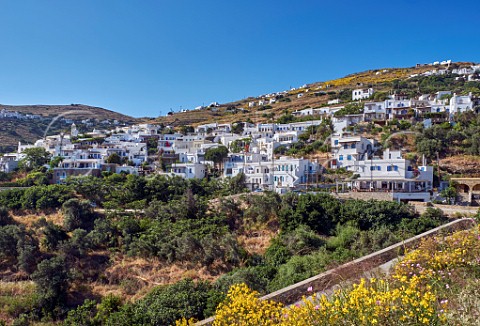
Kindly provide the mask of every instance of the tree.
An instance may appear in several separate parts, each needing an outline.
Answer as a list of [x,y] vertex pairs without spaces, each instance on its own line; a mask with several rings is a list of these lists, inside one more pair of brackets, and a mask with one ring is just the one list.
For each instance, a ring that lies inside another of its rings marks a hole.
[[220,164],[224,162],[223,161],[228,155],[228,149],[224,146],[219,146],[219,147],[207,149],[205,153],[205,160],[209,161],[213,161],[216,165],[222,165]]
[[119,166],[122,162],[122,158],[116,153],[112,153],[107,157],[106,162],[109,163],[119,164]]
[[51,168],[58,167],[60,164],[64,159],[62,156],[57,156],[53,158],[52,158],[50,162],[50,166]]
[[242,122],[236,122],[232,124],[232,133],[239,134],[241,135],[244,129],[244,125],[246,125]]
[[55,257],[50,259],[46,259],[39,263],[36,271],[32,274],[32,278],[36,285],[36,290],[40,301],[39,303],[45,315],[51,314],[58,315],[58,310],[56,309],[65,306],[69,284],[69,279],[64,259],[61,257]]
[[244,192],[246,189],[246,183],[245,185],[246,178],[245,174],[242,172],[233,177],[229,180],[229,188],[231,192],[231,194],[235,194]]
[[174,321],[183,317],[188,318],[195,318],[200,319],[205,317],[203,313],[207,305],[211,288],[210,284],[202,281],[194,282],[190,279],[186,279],[171,285],[161,286],[156,288],[136,304],[135,310],[138,317],[143,319],[141,325],[169,325],[176,322]]
[[11,224],[15,224],[15,222],[12,217],[11,217],[7,208],[5,207],[1,207],[0,205],[0,227],[3,226]]
[[94,223],[96,216],[93,211],[92,207],[88,201],[81,201],[75,198],[66,201],[62,206],[62,211],[64,215],[64,223],[63,223],[65,230],[69,231],[73,231],[75,229],[80,228],[88,231],[93,229]]
[[187,135],[189,133],[193,133],[195,131],[193,127],[189,125],[182,125],[180,128],[180,133],[184,135]]
[[350,103],[346,104],[344,108],[342,108],[334,113],[335,118],[336,117],[340,117],[351,114],[358,114],[363,113],[364,109],[364,105],[363,103],[359,103],[353,102],[355,103]]
[[424,154],[426,158],[433,159],[436,155],[436,153],[441,150],[442,146],[442,142],[440,140],[434,139],[423,139],[419,141],[416,143],[417,150],[420,154]]
[[27,148],[22,152],[26,157],[20,162],[20,167],[25,170],[32,170],[37,168],[45,164],[49,161],[50,155],[51,154],[41,147],[35,147],[31,148]]
[[454,204],[458,195],[456,187],[452,184],[449,185],[449,186],[441,191],[440,195],[445,198],[448,204]]
[[63,241],[68,239],[68,235],[67,234],[61,227],[51,222],[48,222],[43,229],[44,238],[42,244],[49,250],[56,250],[59,244]]

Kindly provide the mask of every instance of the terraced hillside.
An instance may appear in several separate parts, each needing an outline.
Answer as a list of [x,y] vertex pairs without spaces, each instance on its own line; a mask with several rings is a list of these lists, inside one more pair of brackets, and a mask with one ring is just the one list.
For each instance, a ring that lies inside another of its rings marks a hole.
[[[212,122],[227,123],[250,120],[256,122],[270,121],[285,113],[310,107],[314,108],[328,105],[328,100],[340,99],[341,103],[351,102],[351,90],[359,88],[373,87],[378,95],[398,90],[404,91],[405,87],[413,92],[419,92],[423,91],[418,85],[421,77],[411,77],[436,69],[445,69],[446,66],[427,66],[400,68],[384,68],[366,71],[349,75],[338,79],[308,84],[296,89],[288,90],[282,99],[277,99],[275,103],[270,104],[268,99],[264,105],[258,105],[259,101],[265,96],[251,97],[228,103],[221,104],[217,107],[208,107],[201,110],[174,113],[154,120],[158,123],[175,126],[186,125],[195,125]],[[471,66],[473,63],[463,62],[450,64],[449,69]],[[255,106],[249,107],[249,102],[255,102]]]

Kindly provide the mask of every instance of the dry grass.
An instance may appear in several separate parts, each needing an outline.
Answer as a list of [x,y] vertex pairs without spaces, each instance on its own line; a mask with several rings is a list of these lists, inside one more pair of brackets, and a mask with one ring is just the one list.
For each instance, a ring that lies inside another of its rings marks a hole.
[[449,174],[462,175],[466,175],[470,177],[480,177],[480,156],[464,155],[455,155],[440,160],[440,166],[442,170],[448,172]]
[[248,253],[253,254],[258,254],[263,255],[270,244],[271,239],[277,234],[275,232],[267,229],[262,230],[245,232],[247,233],[242,235],[237,238],[240,244]]
[[34,301],[33,295],[35,291],[35,284],[31,281],[10,282],[6,282],[0,281],[0,321],[13,322],[12,317],[26,311],[24,310],[29,308],[28,307],[32,305]]
[[59,225],[63,225],[63,215],[59,209],[58,211],[42,213],[37,213],[21,212],[23,213],[17,212],[11,212],[12,217],[16,222],[24,225],[28,228],[30,228],[41,218],[45,218],[49,222]]
[[33,281],[8,282],[6,282],[0,281],[0,296],[22,296],[32,294],[35,290],[35,285]]
[[93,294],[103,296],[110,294],[114,294],[120,296],[126,300],[135,300],[145,296],[154,286],[172,284],[186,278],[190,278],[196,280],[204,280],[215,281],[221,274],[217,270],[227,268],[224,266],[216,266],[204,267],[188,263],[167,264],[156,259],[149,259],[129,257],[121,255],[112,258],[111,266],[106,269],[104,273],[101,281],[95,282],[91,285]]

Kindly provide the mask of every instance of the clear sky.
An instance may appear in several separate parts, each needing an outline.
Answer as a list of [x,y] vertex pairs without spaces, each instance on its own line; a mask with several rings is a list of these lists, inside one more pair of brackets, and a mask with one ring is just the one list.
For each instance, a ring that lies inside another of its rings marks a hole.
[[243,0],[239,1],[175,0],[0,0],[0,104],[62,104],[79,103],[103,107],[137,117],[162,115],[171,110],[188,109],[215,101],[222,103],[302,85],[306,83],[326,80],[369,69],[388,67],[403,67],[440,60],[480,62],[480,0],[459,0],[455,1],[433,0],[360,1],[346,0],[327,1],[317,0]]

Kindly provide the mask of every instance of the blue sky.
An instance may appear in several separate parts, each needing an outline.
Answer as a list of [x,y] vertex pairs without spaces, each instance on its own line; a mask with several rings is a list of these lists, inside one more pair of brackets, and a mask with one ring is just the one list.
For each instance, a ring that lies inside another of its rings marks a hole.
[[103,107],[137,117],[162,115],[171,110],[188,109],[215,101],[222,103],[314,82],[336,78],[351,73],[375,68],[412,66],[416,64],[449,59],[456,61],[480,61],[480,20],[476,17],[480,10],[480,0],[443,1],[401,0],[396,1],[246,0],[241,1],[179,0],[174,1],[152,0],[0,0],[0,104],[62,104],[79,103]]

